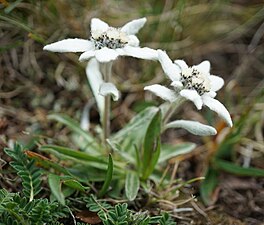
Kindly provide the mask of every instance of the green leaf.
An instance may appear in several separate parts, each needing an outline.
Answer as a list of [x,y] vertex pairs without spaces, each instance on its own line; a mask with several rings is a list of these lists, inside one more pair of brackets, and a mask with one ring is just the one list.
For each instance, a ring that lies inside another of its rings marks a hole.
[[114,176],[111,183],[111,189],[108,193],[108,196],[114,199],[118,199],[119,198],[123,195],[123,191],[125,186],[125,183],[124,176],[118,179],[114,179]]
[[216,168],[224,171],[230,173],[241,176],[247,176],[260,177],[264,177],[264,171],[263,169],[253,168],[252,167],[246,168],[240,166],[235,164],[234,163],[219,159],[215,159],[213,162],[213,164]]
[[11,25],[13,25],[13,27],[21,29],[27,32],[29,32],[28,36],[34,35],[35,39],[36,40],[44,45],[45,41],[41,36],[34,32],[34,30],[25,23],[24,24],[22,19],[17,19],[13,17],[4,15],[1,12],[0,14],[0,20],[4,21]]
[[[74,166],[68,169],[72,176],[76,177],[76,179],[80,182],[84,183],[91,182],[99,182],[103,183],[105,181],[105,177],[107,169],[107,164],[105,165],[103,169],[95,166],[93,165],[89,166],[88,164],[90,163],[85,164],[77,163]],[[112,179],[123,179],[124,175],[126,171],[122,171],[122,169],[115,168],[115,174],[114,172]]]
[[13,193],[9,193],[8,191],[4,189],[0,189],[0,215],[6,210],[6,206],[10,201],[11,203],[14,195]]
[[33,32],[33,30],[27,25],[22,22],[20,21],[22,20],[17,20],[11,17],[5,16],[7,15],[0,14],[0,19],[10,24],[14,25],[14,26],[24,30],[28,32]]
[[108,168],[107,169],[105,180],[103,185],[101,189],[98,194],[99,197],[102,197],[107,191],[110,185],[112,179],[113,173],[113,162],[111,154],[109,154]]
[[194,143],[180,143],[182,144],[173,145],[175,146],[169,145],[161,145],[161,153],[159,158],[158,163],[162,163],[166,161],[171,158],[181,155],[186,154],[194,150],[196,146]]
[[230,158],[232,153],[232,150],[235,144],[237,144],[241,139],[241,134],[239,133],[240,131],[237,133],[238,132],[233,132],[227,135],[227,136],[220,144],[215,155],[216,158]]
[[134,147],[135,153],[136,165],[136,169],[139,174],[141,172],[142,164],[140,156],[140,152],[137,146],[135,144]]
[[160,141],[161,121],[161,111],[159,110],[152,119],[147,129],[144,140],[143,149],[142,171],[142,179],[146,180],[153,171],[158,160],[160,153]]
[[174,221],[173,220],[168,213],[164,213],[161,218],[160,218],[158,222],[159,222],[160,225],[176,225],[176,222]]
[[142,130],[144,130],[144,129],[150,120],[151,122],[151,120],[155,113],[157,113],[158,109],[157,107],[148,107],[139,113],[134,117],[132,119],[123,129],[119,131],[110,138],[117,141],[119,140],[119,141],[127,137],[132,136],[130,135],[134,132],[137,133]]
[[65,205],[65,198],[62,192],[62,185],[60,176],[53,174],[49,174],[48,177],[48,182],[52,193],[59,202],[63,205]]
[[122,147],[117,143],[109,139],[107,139],[107,142],[110,146],[114,152],[115,153],[119,154],[124,160],[134,164],[135,162],[135,160],[133,156],[122,150]]
[[63,186],[62,188],[62,192],[65,198],[69,197],[70,196],[75,193],[76,190],[72,188],[67,186]]
[[35,166],[35,162],[33,159],[29,160],[25,153],[24,147],[16,142],[13,149],[11,149],[5,148],[5,152],[11,157],[13,158],[13,160],[10,164],[16,171],[19,176],[22,180],[23,192],[30,202],[33,201],[34,197],[41,191],[41,174],[42,176],[41,170],[37,167]]
[[39,149],[46,151],[51,151],[49,150],[55,151],[66,156],[67,156],[80,160],[91,162],[95,162],[99,163],[106,164],[106,162],[98,157],[96,157],[92,156],[87,153],[72,149],[60,146],[50,145],[44,145]]
[[136,197],[139,189],[140,182],[138,174],[133,172],[128,172],[126,176],[125,188],[125,192],[126,196],[127,197],[129,201],[133,201]]
[[35,160],[36,164],[40,167],[40,166],[45,168],[48,169],[52,168],[58,172],[63,173],[69,175],[71,175],[65,168],[45,157],[37,153],[30,151],[25,151],[25,154],[30,158]]
[[73,189],[83,192],[84,192],[90,188],[88,187],[86,187],[81,184],[81,183],[74,179],[70,177],[62,177],[62,179],[61,179],[64,185],[65,185],[72,188]]
[[[116,143],[120,146],[120,150],[125,152],[130,155],[130,159],[135,159],[136,159],[135,152],[135,146],[139,149],[143,142],[146,131],[151,120],[158,110],[158,108],[156,107],[149,107],[139,113],[134,117],[132,119],[123,129],[117,132],[117,133],[110,137],[111,142]],[[130,163],[135,164],[135,161],[133,162],[129,159]]]
[[74,132],[83,138],[87,143],[87,147],[89,147],[89,151],[94,153],[94,154],[98,155],[98,150],[102,149],[100,147],[100,146],[94,138],[86,131],[81,128],[80,127],[79,123],[74,120],[73,119],[66,115],[58,114],[52,114],[47,117],[50,119],[52,119],[57,121],[65,125]]
[[218,172],[215,170],[211,168],[208,168],[205,178],[200,187],[200,191],[201,197],[204,202],[206,205],[210,205],[214,202],[212,198],[213,197],[213,193],[218,183]]

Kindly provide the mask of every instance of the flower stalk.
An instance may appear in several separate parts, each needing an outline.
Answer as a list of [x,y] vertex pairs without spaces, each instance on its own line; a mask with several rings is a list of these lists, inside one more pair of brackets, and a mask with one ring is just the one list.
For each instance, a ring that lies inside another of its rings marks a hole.
[[170,104],[169,108],[165,113],[164,117],[163,118],[163,124],[164,126],[162,127],[165,127],[166,123],[167,124],[171,117],[182,104],[183,102],[184,104],[185,99],[183,97],[179,96],[179,98],[178,96],[175,102],[174,100],[174,102]]
[[[110,117],[111,99],[111,95],[106,95],[104,98],[104,108],[102,121],[103,137],[102,135],[103,140],[102,140],[104,145],[107,146],[107,142],[106,141],[110,135]],[[112,62],[108,62],[108,63],[101,64],[103,68],[103,70],[104,82],[106,83],[110,82],[111,78],[112,68]]]

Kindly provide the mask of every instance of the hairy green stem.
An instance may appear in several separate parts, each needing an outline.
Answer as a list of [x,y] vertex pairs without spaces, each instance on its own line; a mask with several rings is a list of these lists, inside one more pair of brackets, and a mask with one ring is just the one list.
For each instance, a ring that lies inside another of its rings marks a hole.
[[[103,135],[103,142],[106,147],[107,145],[106,139],[110,136],[110,115],[111,101],[111,97],[112,96],[108,95],[106,97],[105,95],[104,108],[103,117],[102,121]],[[112,66],[112,62],[107,63],[103,64],[104,69],[103,73],[104,77],[104,82],[109,83],[111,79]]]
[[185,100],[183,97],[179,96],[176,100],[175,102],[171,103],[171,105],[170,105],[168,110],[166,111],[164,116],[163,119],[163,127],[165,127],[165,126],[168,122],[173,114],[175,113],[178,108]]

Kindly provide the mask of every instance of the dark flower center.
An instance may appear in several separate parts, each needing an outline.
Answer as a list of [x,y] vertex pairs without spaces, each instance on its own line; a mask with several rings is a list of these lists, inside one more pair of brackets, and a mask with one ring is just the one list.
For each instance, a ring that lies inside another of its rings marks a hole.
[[205,75],[201,70],[200,72],[196,67],[189,67],[181,72],[181,81],[185,89],[196,90],[199,95],[203,95],[205,93],[210,91],[211,87],[210,81],[206,73]]
[[100,49],[104,47],[106,47],[112,49],[123,48],[128,42],[128,36],[123,32],[119,29],[118,29],[111,27],[108,30],[103,32],[99,30],[94,31],[91,36],[90,40],[95,43],[94,44],[96,49]]

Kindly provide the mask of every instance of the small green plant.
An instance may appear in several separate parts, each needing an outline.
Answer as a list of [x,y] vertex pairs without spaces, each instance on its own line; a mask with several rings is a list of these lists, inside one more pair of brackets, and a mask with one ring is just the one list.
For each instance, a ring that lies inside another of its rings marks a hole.
[[13,148],[6,148],[5,151],[13,160],[10,164],[16,171],[18,175],[21,179],[23,188],[22,193],[10,193],[4,189],[0,189],[0,225],[43,225],[44,223],[51,224],[56,221],[60,218],[66,217],[68,210],[57,202],[51,202],[46,198],[36,198],[37,194],[39,194],[41,190],[41,181],[42,173],[40,168],[35,166],[35,160],[28,158],[25,153],[25,150],[22,145],[16,143]]
[[0,224],[3,225],[42,225],[46,223],[50,224],[58,219],[66,216],[64,209],[64,212],[58,202],[49,202],[48,199],[35,199],[29,202],[27,198],[22,196],[18,193],[9,193],[4,189],[0,189]]
[[16,144],[15,144],[13,149],[6,148],[5,151],[13,160],[10,164],[16,171],[19,176],[22,180],[23,192],[24,196],[28,198],[30,202],[31,201],[32,201],[37,194],[41,191],[41,177],[42,173],[40,168],[39,168],[34,165],[34,161],[33,159],[29,159],[24,153],[22,145]]
[[161,216],[157,216],[153,217],[150,216],[146,213],[140,213],[142,212],[135,213],[132,211],[128,209],[128,207],[127,203],[120,203],[113,206],[101,201],[99,201],[93,196],[90,197],[85,199],[87,203],[87,207],[90,211],[95,212],[96,212],[104,225],[147,225],[151,224],[170,225],[174,225],[176,224],[169,215],[170,214],[165,213]]

